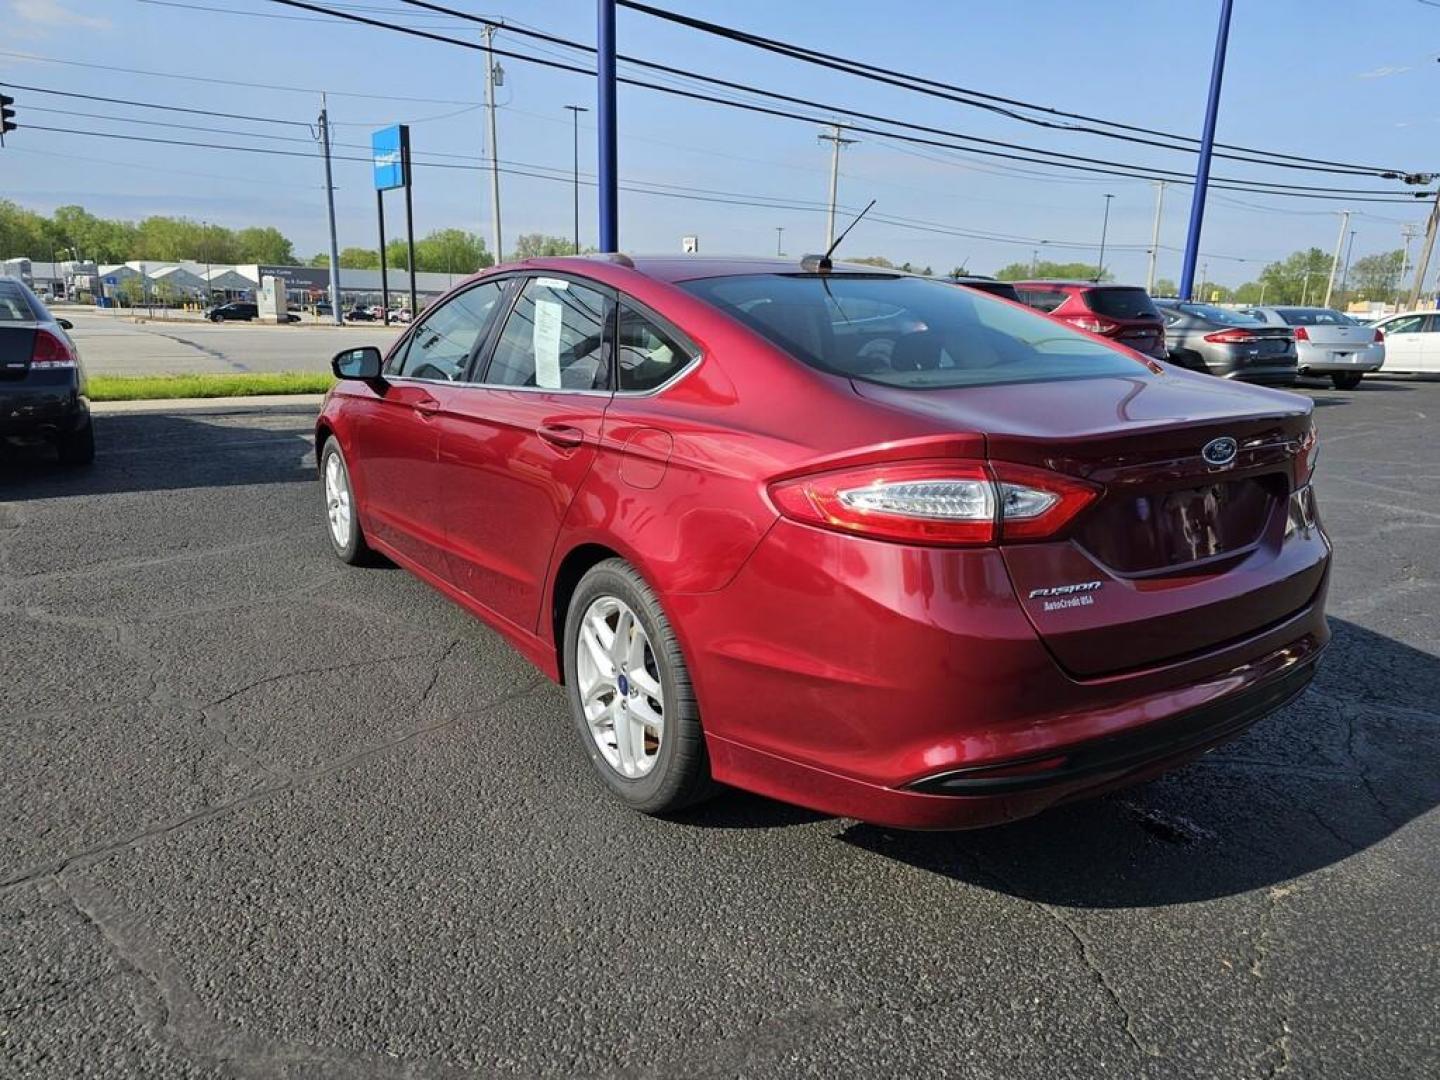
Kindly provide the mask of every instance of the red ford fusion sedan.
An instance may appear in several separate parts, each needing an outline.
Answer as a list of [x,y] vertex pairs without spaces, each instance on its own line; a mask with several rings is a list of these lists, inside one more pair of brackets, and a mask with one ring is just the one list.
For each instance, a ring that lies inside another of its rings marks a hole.
[[1317,453],[1309,400],[1294,394],[1200,376],[1153,360],[1003,299],[916,277],[824,262],[612,257],[541,259],[477,275],[434,304],[384,356],[374,347],[343,351],[315,435],[331,544],[347,563],[386,555],[485,621],[567,690],[576,737],[609,790],[641,812],[672,812],[727,784],[834,814],[908,828],[967,828],[1019,818],[1059,803],[1150,778],[1232,738],[1303,690],[1329,637],[1323,613],[1330,553],[1309,482]]

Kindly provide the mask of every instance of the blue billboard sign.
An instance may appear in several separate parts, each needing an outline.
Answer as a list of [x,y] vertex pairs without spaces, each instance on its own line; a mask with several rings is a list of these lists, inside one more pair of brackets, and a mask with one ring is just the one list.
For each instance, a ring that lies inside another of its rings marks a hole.
[[375,189],[383,191],[407,186],[409,161],[408,125],[394,125],[372,133],[372,153]]

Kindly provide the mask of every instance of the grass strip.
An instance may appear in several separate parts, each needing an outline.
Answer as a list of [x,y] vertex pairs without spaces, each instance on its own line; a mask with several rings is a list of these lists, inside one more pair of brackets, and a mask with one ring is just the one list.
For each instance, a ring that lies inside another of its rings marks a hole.
[[88,395],[92,401],[125,401],[323,393],[335,382],[330,372],[258,372],[251,373],[142,376],[115,376],[93,375],[88,378]]

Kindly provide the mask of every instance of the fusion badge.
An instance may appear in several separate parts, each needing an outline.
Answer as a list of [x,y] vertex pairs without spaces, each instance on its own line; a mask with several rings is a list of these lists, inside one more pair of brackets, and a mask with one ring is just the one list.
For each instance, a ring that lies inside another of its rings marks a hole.
[[1042,588],[1032,589],[1028,595],[1031,600],[1040,599],[1044,601],[1043,610],[1050,611],[1089,606],[1095,602],[1092,594],[1103,586],[1103,581],[1096,580],[1086,582],[1067,584]]

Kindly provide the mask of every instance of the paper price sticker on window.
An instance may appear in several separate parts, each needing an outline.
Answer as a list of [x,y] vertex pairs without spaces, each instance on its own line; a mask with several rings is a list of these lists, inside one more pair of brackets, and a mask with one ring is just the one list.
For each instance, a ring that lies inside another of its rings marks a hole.
[[536,298],[534,306],[532,342],[535,356],[535,383],[538,388],[561,389],[560,354],[563,313],[562,304],[556,300]]
[[540,277],[535,280],[538,287],[546,288],[557,291],[564,291],[569,289],[569,282],[564,279],[559,279],[544,277]]

